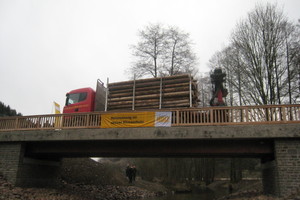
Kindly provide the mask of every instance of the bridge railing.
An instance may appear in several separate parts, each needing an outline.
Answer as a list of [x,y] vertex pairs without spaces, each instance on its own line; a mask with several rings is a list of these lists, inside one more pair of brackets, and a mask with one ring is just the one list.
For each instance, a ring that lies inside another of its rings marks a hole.
[[[229,107],[217,107],[197,108],[174,110],[157,110],[160,111],[167,111],[172,112],[172,118],[171,122],[172,126],[214,125],[252,124],[261,124],[284,123],[300,123],[300,104],[294,105],[279,105],[257,106]],[[23,116],[13,117],[0,117],[0,131],[21,130],[50,129],[59,129],[82,128],[101,128],[101,115],[108,112],[95,112],[91,113],[60,114],[52,115]]]
[[294,105],[279,105],[257,106],[252,106],[230,107],[210,107],[198,109],[181,110],[173,111],[172,118],[173,116],[172,125],[176,125],[180,126],[185,125],[209,125],[242,124],[256,124],[261,123],[265,124],[272,123],[300,123],[300,104]]

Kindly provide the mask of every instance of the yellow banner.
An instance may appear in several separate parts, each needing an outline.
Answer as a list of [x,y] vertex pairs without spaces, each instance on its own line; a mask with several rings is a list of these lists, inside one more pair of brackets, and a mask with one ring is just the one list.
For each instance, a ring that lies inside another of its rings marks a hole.
[[58,103],[54,102],[54,106],[55,114],[60,114],[60,105]]
[[116,128],[137,127],[145,127],[166,126],[171,126],[171,112],[134,112],[132,113],[115,113],[105,114],[101,115],[101,128]]
[[[54,106],[55,114],[60,114],[60,105],[58,103],[54,102]],[[61,121],[60,117],[55,117],[54,127],[60,127],[61,123]]]

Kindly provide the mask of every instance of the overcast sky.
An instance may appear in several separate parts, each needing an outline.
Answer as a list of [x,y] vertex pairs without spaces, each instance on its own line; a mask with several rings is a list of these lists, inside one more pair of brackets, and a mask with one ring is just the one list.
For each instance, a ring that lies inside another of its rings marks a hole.
[[208,71],[207,64],[212,55],[223,48],[229,41],[230,34],[240,19],[245,18],[246,14],[254,8],[257,3],[276,2],[290,20],[296,22],[300,17],[300,0],[194,0],[60,0],[0,0],[0,100],[25,115],[53,114],[53,101],[58,102],[63,107],[66,92],[76,88],[89,87],[95,88],[97,78],[106,82],[107,76],[112,82],[129,80],[124,72],[130,65],[132,61],[130,46],[138,42],[137,32],[151,23],[160,23],[165,25],[176,26],[189,34],[194,44],[194,49],[199,59],[199,71],[203,72]]

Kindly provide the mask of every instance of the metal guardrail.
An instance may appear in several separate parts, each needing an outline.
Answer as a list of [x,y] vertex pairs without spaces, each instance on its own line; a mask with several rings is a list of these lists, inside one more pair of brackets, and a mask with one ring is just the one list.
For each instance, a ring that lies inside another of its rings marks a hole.
[[[165,111],[172,112],[172,120],[171,122],[172,126],[188,126],[211,125],[223,125],[252,124],[296,123],[300,123],[300,104],[296,104],[294,105],[278,105],[256,106],[230,107],[217,107],[197,108],[173,110],[155,110],[158,111]],[[101,114],[114,113],[117,112],[93,112],[91,113],[58,114],[52,115],[20,116],[16,117],[0,117],[0,131],[28,130],[49,129],[61,129],[84,128],[101,128]],[[130,111],[133,112],[143,112],[141,111]]]

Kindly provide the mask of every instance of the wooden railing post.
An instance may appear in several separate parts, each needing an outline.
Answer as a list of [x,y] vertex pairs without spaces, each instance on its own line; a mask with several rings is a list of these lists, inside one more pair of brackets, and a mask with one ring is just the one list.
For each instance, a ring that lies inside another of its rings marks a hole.
[[245,115],[247,124],[249,121],[249,114],[248,107],[245,108]]
[[90,114],[87,114],[86,118],[87,116],[86,125],[87,126],[89,127],[90,125]]
[[99,117],[98,126],[101,127],[101,114],[103,113],[99,113]]
[[213,124],[214,120],[214,116],[215,112],[214,114],[214,109],[209,110],[211,111],[210,116],[210,123]]
[[282,120],[284,121],[282,122],[286,122],[287,119],[286,116],[287,118],[286,113],[286,107],[284,106],[281,107],[281,112],[280,112]]
[[18,129],[18,127],[19,121],[17,116],[15,123],[15,127],[13,128]]

